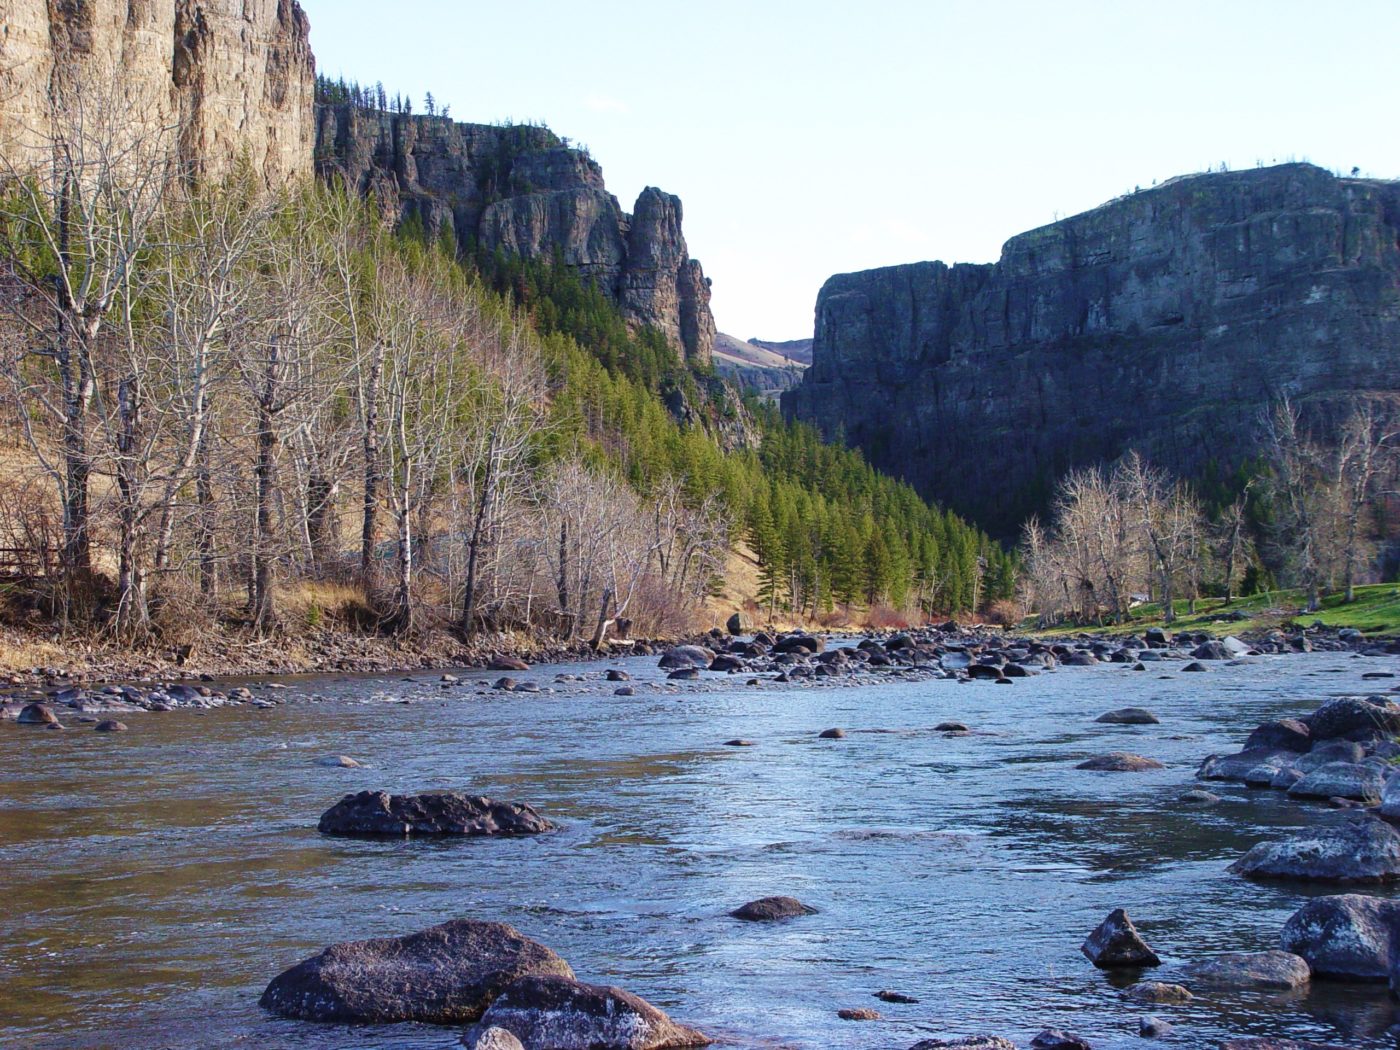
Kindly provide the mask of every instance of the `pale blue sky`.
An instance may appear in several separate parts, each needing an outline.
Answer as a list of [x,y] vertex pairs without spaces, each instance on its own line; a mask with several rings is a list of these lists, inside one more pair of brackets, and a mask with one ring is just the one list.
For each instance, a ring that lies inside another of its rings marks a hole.
[[1226,162],[1234,168],[1293,158],[1389,178],[1400,177],[1399,0],[1175,0],[1163,2],[941,0],[630,2],[619,0],[540,0],[490,4],[457,0],[304,0],[320,70],[422,97],[429,90],[461,120],[535,119],[589,147],[627,210],[645,184],[682,196],[688,245],[714,282],[714,308],[721,331],[780,340],[810,336],[816,291],[830,274],[916,260],[992,261],[1006,238],[1158,180]]

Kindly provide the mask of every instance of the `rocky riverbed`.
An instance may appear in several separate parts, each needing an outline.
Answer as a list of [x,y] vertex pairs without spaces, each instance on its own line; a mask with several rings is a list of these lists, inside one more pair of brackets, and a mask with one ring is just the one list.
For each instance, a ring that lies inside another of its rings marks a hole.
[[[497,1012],[502,1024],[533,1032],[530,1012],[565,995],[582,1017],[610,986],[722,1044],[892,1048],[987,1034],[1023,1046],[1141,1046],[1140,1029],[1170,1025],[1175,1045],[1213,1046],[1234,1038],[1285,1036],[1379,1048],[1396,1016],[1383,984],[1315,980],[1288,990],[1230,985],[1197,968],[1232,952],[1276,967],[1284,931],[1303,904],[1343,889],[1247,880],[1226,870],[1259,842],[1343,825],[1358,814],[1241,783],[1195,779],[1203,756],[1238,751],[1257,725],[1309,717],[1328,700],[1388,694],[1400,660],[1333,637],[1300,634],[1314,653],[1247,656],[1300,645],[1288,637],[1248,640],[1219,659],[1196,639],[1076,640],[1051,646],[989,634],[932,632],[835,650],[833,644],[717,639],[686,657],[698,677],[673,680],[662,656],[505,672],[445,672],[254,683],[245,697],[219,682],[183,713],[83,711],[46,698],[70,732],[0,724],[0,857],[14,890],[0,928],[0,1041],[35,1047],[140,1045],[158,1030],[162,1045],[204,1047],[252,1037],[261,1045],[431,1047],[456,1046],[464,1031],[398,1023],[370,1034],[275,1016],[256,1004],[275,975],[336,942],[413,934],[454,918],[505,923],[567,960],[585,987],[522,989]],[[341,799],[368,791],[374,812],[419,814],[392,796],[452,790],[478,800],[429,810],[427,837],[337,837],[316,828]],[[1099,970],[1079,950],[1088,933],[1121,906],[1163,965],[1141,974]],[[780,921],[745,922],[732,916],[748,902],[794,898]],[[1124,994],[1148,981],[1189,990],[1187,1001]],[[84,719],[116,716],[129,732],[75,733]],[[526,805],[533,823],[516,830],[507,820],[495,799]],[[1139,757],[1122,771],[1088,764],[1115,754]],[[1307,926],[1345,928],[1346,910]],[[1357,891],[1387,902],[1393,890],[1381,884]],[[713,671],[722,655],[741,665]]]

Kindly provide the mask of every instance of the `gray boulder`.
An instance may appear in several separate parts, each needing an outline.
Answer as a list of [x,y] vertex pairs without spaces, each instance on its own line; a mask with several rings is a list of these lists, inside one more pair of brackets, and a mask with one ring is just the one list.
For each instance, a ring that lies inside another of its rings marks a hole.
[[1160,958],[1143,941],[1134,925],[1122,908],[1115,910],[1090,934],[1081,947],[1083,953],[1094,966],[1102,969],[1153,966],[1160,965]]
[[1196,774],[1196,778],[1206,780],[1242,781],[1247,774],[1263,763],[1277,760],[1281,757],[1289,757],[1292,753],[1273,748],[1256,748],[1229,755],[1210,755],[1203,761]]
[[1272,990],[1293,990],[1307,985],[1312,977],[1309,965],[1303,958],[1290,952],[1274,950],[1254,953],[1228,953],[1209,959],[1189,964],[1182,969],[1183,974],[1194,984],[1207,987]]
[[1352,697],[1330,699],[1310,716],[1308,720],[1313,740],[1329,740],[1353,734],[1377,731],[1387,734],[1400,732],[1400,708],[1380,697],[1363,699]]
[[1057,1028],[1049,1028],[1043,1030],[1031,1040],[1030,1047],[1034,1050],[1092,1050],[1092,1043],[1076,1035]]
[[504,989],[487,1008],[479,1024],[482,1029],[494,1027],[510,1032],[526,1047],[537,1050],[655,1050],[708,1045],[712,1041],[698,1031],[676,1024],[664,1012],[637,996],[615,987],[586,984],[565,976],[533,975],[521,978]]
[[473,836],[533,834],[552,830],[553,826],[528,805],[494,801],[486,797],[449,792],[402,796],[373,791],[362,791],[345,797],[321,816],[317,829],[326,834],[348,836],[366,836],[450,835]]
[[1282,719],[1277,721],[1262,724],[1251,733],[1245,744],[1245,750],[1260,748],[1282,749],[1300,753],[1308,751],[1312,743],[1310,730],[1307,724],[1297,719]]
[[1296,912],[1285,925],[1281,937],[1281,948],[1305,958],[1315,976],[1360,981],[1386,981],[1389,977],[1393,928],[1400,917],[1400,901],[1353,894],[1314,898]]
[[690,645],[685,645],[672,648],[662,655],[659,662],[659,668],[667,670],[675,670],[694,667],[707,670],[713,662],[716,654],[705,647]]
[[548,949],[524,937],[507,924],[453,920],[408,936],[339,943],[283,972],[270,983],[260,999],[260,1006],[283,1017],[326,1022],[419,1022],[437,1024],[461,1024],[476,1021],[496,997],[513,982],[528,975],[574,977],[568,964]]
[[471,1050],[525,1050],[524,1046],[516,1036],[505,1029],[497,1027],[482,1028],[478,1027],[469,1031],[463,1039],[463,1044]]
[[1147,709],[1135,707],[1128,707],[1107,712],[1099,716],[1095,721],[1101,723],[1124,725],[1151,725],[1160,724],[1160,719],[1153,713]]
[[982,1035],[957,1038],[952,1040],[933,1039],[923,1040],[913,1045],[909,1050],[1017,1050],[1015,1044],[1001,1037]]
[[1383,773],[1374,766],[1363,763],[1334,762],[1326,764],[1306,774],[1287,789],[1289,796],[1296,798],[1346,798],[1372,803],[1379,803],[1386,782]]
[[1159,1004],[1180,1004],[1189,1002],[1194,998],[1191,992],[1182,985],[1156,981],[1135,983],[1123,992],[1124,997],[1140,1002]]
[[1400,878],[1400,835],[1389,824],[1369,816],[1353,817],[1346,822],[1298,832],[1284,839],[1258,843],[1228,870],[1237,874],[1258,879],[1284,879],[1346,883],[1387,882]]

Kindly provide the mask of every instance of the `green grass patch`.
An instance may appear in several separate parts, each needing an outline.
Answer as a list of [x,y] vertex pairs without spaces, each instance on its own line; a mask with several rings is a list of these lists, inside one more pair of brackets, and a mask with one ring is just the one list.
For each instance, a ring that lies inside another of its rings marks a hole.
[[[1307,597],[1300,589],[1276,590],[1226,602],[1213,598],[1198,600],[1193,615],[1186,600],[1173,603],[1178,617],[1169,628],[1174,631],[1202,632],[1220,636],[1265,630],[1291,623],[1311,626],[1315,621],[1334,628],[1353,627],[1369,635],[1386,637],[1400,634],[1400,585],[1390,583],[1356,587],[1356,601],[1346,604],[1341,593],[1325,596],[1321,610],[1315,613],[1304,612]],[[1048,636],[1066,636],[1089,630],[1110,634],[1133,634],[1154,626],[1166,627],[1161,603],[1148,603],[1133,609],[1127,622],[1098,628],[1094,625],[1067,626],[1036,632],[1033,619],[1023,622],[1023,629]],[[1233,619],[1242,612],[1245,619]]]

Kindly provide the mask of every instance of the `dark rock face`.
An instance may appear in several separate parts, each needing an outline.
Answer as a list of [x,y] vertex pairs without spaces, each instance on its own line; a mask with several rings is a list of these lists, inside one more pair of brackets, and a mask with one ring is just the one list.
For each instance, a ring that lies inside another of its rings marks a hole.
[[528,258],[550,259],[557,251],[568,266],[599,285],[633,323],[657,327],[683,359],[708,364],[716,337],[710,305],[710,285],[698,261],[690,258],[682,230],[681,200],[650,186],[642,191],[630,216],[606,189],[600,165],[544,127],[465,124],[444,117],[401,115],[336,105],[317,107],[316,163],[321,175],[342,177],[350,188],[395,204],[404,219],[417,218],[432,235],[446,230],[464,248],[471,240],[487,250],[499,249]]
[[1287,991],[1302,987],[1309,983],[1311,975],[1308,963],[1298,955],[1283,951],[1267,951],[1254,953],[1230,953],[1187,965],[1182,972],[1195,984],[1201,986]]
[[456,835],[472,836],[533,834],[551,830],[554,826],[528,805],[494,801],[484,797],[451,792],[404,796],[372,791],[363,791],[345,797],[322,815],[317,829],[326,834],[352,836]]
[[1144,942],[1132,922],[1123,909],[1116,909],[1089,936],[1081,947],[1082,952],[1097,967],[1105,969],[1109,968],[1155,966],[1160,965],[1160,959]]
[[730,913],[732,917],[747,921],[758,921],[762,922],[782,920],[816,913],[816,909],[806,905],[794,898],[785,896],[774,896],[760,899],[748,903]]
[[1400,916],[1400,902],[1355,894],[1314,898],[1289,919],[1281,935],[1281,948],[1305,958],[1315,976],[1347,980],[1388,981],[1393,931]]
[[1388,882],[1400,879],[1400,834],[1383,821],[1368,816],[1353,818],[1340,825],[1299,832],[1285,839],[1257,844],[1229,869],[1234,873],[1257,879],[1287,879],[1346,883]]
[[951,265],[927,261],[829,278],[817,299],[813,363],[802,384],[782,396],[785,415],[814,423],[829,437],[840,430],[878,466],[1002,535],[1011,535],[1028,514],[1044,508],[1056,479],[1074,465],[1111,460],[1133,446],[1157,464],[1190,476],[1222,449],[1246,451],[1252,444],[1259,411],[1285,390],[1298,402],[1323,404],[1354,392],[1400,390],[1400,183],[1338,178],[1310,164],[1291,164],[1258,170],[1182,177],[1008,240],[996,265]]
[[526,1047],[547,1047],[551,1050],[656,1050],[709,1045],[710,1040],[701,1033],[674,1023],[666,1014],[640,998],[618,988],[587,984],[562,976],[527,976],[510,985],[494,1000],[481,1019],[481,1028],[497,1027],[511,1033]]
[[336,944],[282,973],[269,984],[259,1002],[267,1010],[285,1017],[326,1022],[414,1022],[456,1024],[477,1021],[490,1003],[513,982],[528,975],[574,977],[566,961],[504,924],[454,920],[408,936]]

